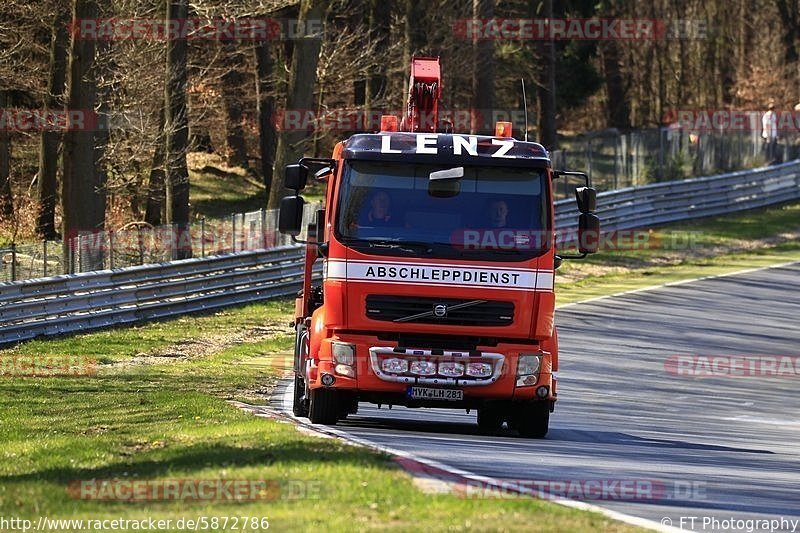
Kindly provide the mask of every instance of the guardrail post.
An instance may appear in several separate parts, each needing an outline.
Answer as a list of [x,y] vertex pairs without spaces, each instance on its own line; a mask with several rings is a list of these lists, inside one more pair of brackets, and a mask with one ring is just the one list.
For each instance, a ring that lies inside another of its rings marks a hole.
[[109,247],[109,268],[112,269],[114,268],[114,242],[113,237],[114,233],[113,229],[108,231]]
[[43,277],[47,277],[47,261],[48,257],[47,252],[47,241],[45,238],[43,241]]
[[143,242],[142,227],[137,225],[139,255],[140,265],[144,264],[144,252],[143,248],[144,244]]
[[201,236],[201,257],[205,257],[205,219],[206,218],[202,217],[200,222],[201,226],[201,233],[200,238]]
[[180,241],[182,237],[182,226],[173,222],[170,227],[171,234],[170,235],[170,242],[171,260],[176,260],[178,257],[178,249],[181,245]]
[[260,210],[260,224],[261,244],[261,248],[267,249],[266,236],[266,211],[263,207]]
[[614,173],[612,185],[612,189],[617,189],[619,180],[618,181],[619,163],[619,143],[620,145],[619,135],[614,138]]
[[12,257],[11,266],[11,282],[16,281],[16,246],[15,242],[11,242],[11,253]]
[[235,213],[231,215],[232,231],[232,252],[236,253],[236,215]]

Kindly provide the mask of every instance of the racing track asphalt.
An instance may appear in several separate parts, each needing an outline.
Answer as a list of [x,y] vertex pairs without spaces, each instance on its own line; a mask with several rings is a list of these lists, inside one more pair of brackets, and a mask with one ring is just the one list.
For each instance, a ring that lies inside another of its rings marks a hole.
[[[474,412],[428,409],[385,408],[362,403],[359,412],[336,426],[339,431],[365,441],[482,476],[521,481],[535,487],[563,487],[549,481],[571,481],[573,489],[593,487],[587,480],[611,483],[601,498],[591,497],[583,501],[622,513],[680,527],[682,517],[696,516],[694,531],[711,531],[711,517],[719,520],[717,531],[725,530],[723,519],[800,519],[800,360],[794,359],[796,373],[748,377],[679,375],[666,363],[671,356],[800,356],[800,263],[662,287],[566,306],[557,311],[560,346],[559,397],[546,440],[522,440],[506,429],[498,438],[478,435]],[[639,481],[646,491],[629,499],[613,489],[615,480]],[[681,525],[691,531],[687,517]]]

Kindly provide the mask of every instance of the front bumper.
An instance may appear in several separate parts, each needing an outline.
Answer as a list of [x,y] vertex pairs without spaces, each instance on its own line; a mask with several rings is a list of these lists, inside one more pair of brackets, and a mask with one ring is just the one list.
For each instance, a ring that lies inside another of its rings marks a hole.
[[[529,344],[499,343],[494,346],[479,346],[475,351],[438,349],[421,346],[417,347],[398,347],[396,342],[388,341],[370,335],[340,334],[322,341],[318,356],[311,362],[307,374],[311,388],[324,387],[322,378],[327,374],[336,378],[328,387],[353,391],[364,401],[410,405],[428,404],[432,402],[403,401],[410,386],[419,386],[441,388],[458,388],[464,391],[464,405],[471,406],[486,400],[556,400],[556,384],[549,353]],[[484,362],[491,365],[492,373],[484,377],[431,375],[413,375],[408,372],[385,372],[379,362],[385,357],[404,359],[409,361],[456,362],[466,365],[471,362]],[[541,364],[537,378],[524,386],[517,386],[517,359],[519,354],[541,353]],[[354,376],[344,375],[337,370],[338,363],[333,360],[331,347],[333,342],[343,342],[355,345]],[[443,407],[460,407],[456,402],[433,401],[432,405]],[[547,395],[541,396],[542,387],[546,387]]]

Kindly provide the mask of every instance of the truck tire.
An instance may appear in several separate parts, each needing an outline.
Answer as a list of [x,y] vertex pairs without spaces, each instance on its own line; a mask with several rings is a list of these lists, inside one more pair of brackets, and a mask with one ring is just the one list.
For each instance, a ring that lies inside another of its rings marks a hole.
[[308,417],[309,409],[309,402],[307,398],[305,398],[305,382],[301,376],[295,376],[294,381],[293,408],[293,414],[297,417]]
[[516,408],[515,419],[517,430],[522,437],[529,438],[544,438],[548,432],[549,426],[550,404],[546,401],[533,401],[518,405]]
[[358,411],[358,397],[352,393],[345,393],[340,395],[338,400],[339,406],[339,420],[345,420],[351,414],[356,414]]
[[336,390],[322,388],[311,390],[310,394],[309,413],[309,419],[312,423],[316,424],[335,425],[340,415],[340,404],[338,394]]
[[496,406],[487,406],[478,409],[477,416],[477,424],[480,433],[486,435],[496,435],[501,430],[504,420],[504,416],[500,409]]
[[296,326],[296,334],[294,350],[294,389],[292,410],[294,415],[298,417],[308,417],[309,404],[309,400],[306,393],[305,379],[301,376],[305,368],[304,346],[307,329],[305,325],[301,323]]

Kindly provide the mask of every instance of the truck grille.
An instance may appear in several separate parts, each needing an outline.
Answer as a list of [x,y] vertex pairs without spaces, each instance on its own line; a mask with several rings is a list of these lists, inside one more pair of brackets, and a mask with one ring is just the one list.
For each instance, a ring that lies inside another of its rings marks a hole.
[[442,324],[472,326],[502,326],[512,324],[514,316],[514,304],[510,302],[485,300],[476,300],[377,295],[368,295],[366,299],[366,317],[376,320],[411,323]]

